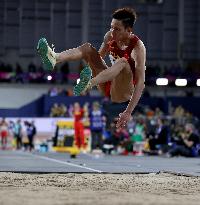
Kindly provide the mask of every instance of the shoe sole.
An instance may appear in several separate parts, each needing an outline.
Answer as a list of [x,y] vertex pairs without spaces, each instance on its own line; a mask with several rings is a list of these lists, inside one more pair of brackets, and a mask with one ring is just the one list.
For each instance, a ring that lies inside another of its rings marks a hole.
[[83,93],[85,90],[85,89],[87,86],[91,78],[92,73],[90,68],[88,67],[86,67],[81,71],[80,76],[80,81],[74,88],[73,92],[75,96],[80,96],[82,92]]
[[38,43],[37,48],[37,50],[39,54],[42,59],[43,63],[48,70],[52,70],[53,68],[53,66],[47,55],[48,53],[48,44],[46,39],[45,38],[41,38]]

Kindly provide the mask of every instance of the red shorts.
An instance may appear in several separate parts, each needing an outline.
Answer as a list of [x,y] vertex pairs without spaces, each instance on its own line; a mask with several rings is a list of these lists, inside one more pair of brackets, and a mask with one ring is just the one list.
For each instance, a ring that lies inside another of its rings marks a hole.
[[111,85],[111,81],[107,81],[109,82],[105,82],[105,95],[106,97],[110,97],[110,91]]
[[6,130],[2,130],[4,131],[1,131],[1,137],[3,138],[7,137],[8,133]]

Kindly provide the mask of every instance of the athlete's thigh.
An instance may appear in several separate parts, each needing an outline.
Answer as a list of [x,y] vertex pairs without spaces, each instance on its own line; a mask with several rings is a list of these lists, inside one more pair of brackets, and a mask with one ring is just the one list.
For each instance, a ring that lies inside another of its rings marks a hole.
[[133,76],[131,68],[129,64],[126,64],[126,65],[120,72],[113,80],[112,82],[112,86],[116,85],[115,86],[119,85],[117,86],[119,87],[126,87],[130,85],[131,83],[132,85],[133,77]]
[[108,68],[105,62],[100,55],[96,49],[92,46],[90,48],[90,52],[88,53],[87,58],[88,63],[90,66],[92,70],[92,73],[93,77],[94,77],[104,70]]
[[[108,68],[108,67],[105,62],[101,57],[97,50],[92,46],[90,46],[90,52],[88,52],[87,56],[86,54],[87,59],[85,59],[89,65],[92,71],[92,76],[95,77],[101,72],[106,69]],[[106,83],[103,83],[98,85],[98,88],[101,93],[105,95],[106,91],[106,85],[107,87]]]
[[103,59],[99,56],[98,58],[95,58],[90,61],[89,64],[92,70],[92,76],[94,77],[104,70],[108,68],[108,67]]
[[[104,70],[108,68],[105,62],[100,56],[101,55],[97,56],[95,57],[97,58],[92,58],[90,62],[89,63],[90,66],[92,70],[92,76],[95,77]],[[102,83],[97,86],[97,87],[100,92],[104,95],[105,95],[106,91],[106,83]]]
[[[92,76],[94,77],[96,76],[101,72],[106,69],[108,69],[108,67],[105,62],[100,56],[99,54],[94,54],[94,56],[92,56],[89,62],[89,64],[92,70]],[[106,88],[107,84],[106,83],[102,83],[98,85],[98,88],[100,92],[104,95],[106,94]]]
[[133,74],[130,65],[129,65],[122,69],[122,71],[112,80],[111,89],[111,98],[115,101],[123,102],[129,100],[134,88],[133,83]]

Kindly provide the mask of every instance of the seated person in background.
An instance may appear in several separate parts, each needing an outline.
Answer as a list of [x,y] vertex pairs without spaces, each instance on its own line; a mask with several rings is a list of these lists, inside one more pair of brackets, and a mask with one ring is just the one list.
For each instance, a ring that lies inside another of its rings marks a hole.
[[114,152],[120,154],[128,155],[129,149],[131,145],[129,147],[130,141],[130,139],[128,131],[127,132],[126,127],[122,129],[118,128],[116,128],[117,118],[115,118],[111,121],[109,129],[109,137],[104,140],[103,150],[105,153],[105,145],[112,145],[113,147]]
[[60,117],[60,108],[58,104],[56,103],[54,103],[53,107],[51,109],[50,117]]
[[185,129],[184,132],[181,133],[181,136],[182,144],[176,145],[172,148],[169,151],[167,155],[170,157],[176,156],[181,155],[179,156],[193,157],[198,156],[199,153],[198,146],[200,144],[200,140],[199,136],[197,136],[194,132],[194,128],[193,124],[188,123],[185,125]]
[[164,120],[160,118],[158,118],[157,121],[157,126],[155,134],[155,136],[151,137],[149,140],[149,144],[150,150],[149,154],[162,154],[163,152],[167,152],[164,150],[168,149],[165,147],[167,147],[169,139],[169,131],[168,126],[164,124]]
[[68,117],[68,116],[67,113],[68,115],[67,110],[67,106],[66,108],[65,104],[62,103],[60,106],[60,117]]

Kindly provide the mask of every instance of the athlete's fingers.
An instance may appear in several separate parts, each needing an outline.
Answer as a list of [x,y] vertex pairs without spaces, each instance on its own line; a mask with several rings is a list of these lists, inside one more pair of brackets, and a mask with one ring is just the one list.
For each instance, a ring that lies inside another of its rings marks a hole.
[[122,114],[120,118],[119,116],[116,126],[118,128],[123,128],[126,124],[125,118],[124,118]]
[[118,124],[117,127],[119,129],[121,129],[125,127],[126,125],[127,124],[122,122]]
[[118,129],[121,125],[121,122],[120,117],[117,122],[116,126]]
[[120,112],[118,119],[117,120],[116,126],[118,129],[121,123],[122,112],[121,114]]

